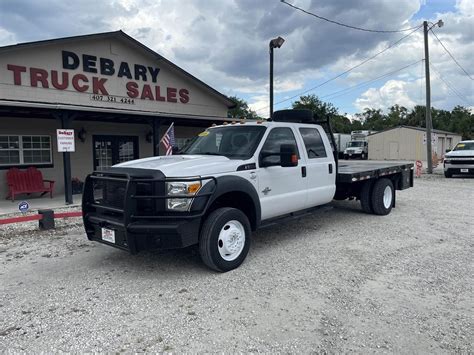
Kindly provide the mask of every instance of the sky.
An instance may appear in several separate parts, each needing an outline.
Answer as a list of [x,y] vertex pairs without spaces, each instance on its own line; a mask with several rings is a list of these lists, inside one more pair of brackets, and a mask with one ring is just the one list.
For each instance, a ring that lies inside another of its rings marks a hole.
[[[281,36],[286,42],[274,52],[275,109],[289,108],[301,93],[316,95],[350,117],[368,107],[386,110],[395,103],[409,108],[425,103],[423,31],[419,29],[394,46],[375,58],[334,80],[326,82],[374,55],[411,32],[393,33],[377,33],[358,31],[323,21],[296,10],[277,0],[54,0],[0,0],[0,46],[32,41],[110,31],[122,30],[224,94],[245,99],[253,110],[264,117],[268,117],[269,87],[269,61],[268,44],[270,39]],[[457,105],[474,108],[474,26],[474,0],[287,0],[291,4],[325,17],[353,26],[381,30],[397,30],[419,26],[425,20],[434,24],[442,18],[444,27],[433,26],[433,31],[468,74],[464,73],[430,32],[429,39],[431,69],[432,107],[450,110]]]

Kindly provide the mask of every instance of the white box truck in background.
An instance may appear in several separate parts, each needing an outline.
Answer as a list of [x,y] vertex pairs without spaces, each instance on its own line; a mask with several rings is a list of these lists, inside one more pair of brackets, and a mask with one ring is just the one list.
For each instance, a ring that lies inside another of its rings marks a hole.
[[351,131],[351,141],[347,145],[346,149],[344,151],[343,155],[344,159],[359,158],[363,160],[368,159],[368,144],[367,137],[371,134],[376,133],[376,131],[364,130],[360,130],[356,131]]

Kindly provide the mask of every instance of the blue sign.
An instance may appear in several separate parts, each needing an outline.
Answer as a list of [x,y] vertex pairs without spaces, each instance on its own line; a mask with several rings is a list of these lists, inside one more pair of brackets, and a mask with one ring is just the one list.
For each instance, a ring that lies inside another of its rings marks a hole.
[[28,202],[24,201],[23,201],[19,203],[18,208],[20,212],[25,213],[28,211],[29,207],[29,206]]

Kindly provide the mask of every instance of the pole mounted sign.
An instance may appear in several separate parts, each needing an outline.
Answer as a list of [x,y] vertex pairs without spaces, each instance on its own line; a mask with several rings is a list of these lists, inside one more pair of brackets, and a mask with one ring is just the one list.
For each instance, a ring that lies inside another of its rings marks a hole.
[[57,129],[57,140],[58,152],[74,152],[75,150],[75,137],[74,130],[72,129]]

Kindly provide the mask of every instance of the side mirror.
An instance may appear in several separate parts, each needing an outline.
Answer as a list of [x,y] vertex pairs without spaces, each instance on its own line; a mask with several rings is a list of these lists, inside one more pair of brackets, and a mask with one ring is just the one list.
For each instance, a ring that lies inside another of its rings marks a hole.
[[447,153],[451,151],[451,149],[446,149],[445,152]]
[[282,144],[280,147],[280,165],[283,167],[293,167],[298,165],[298,160],[297,149],[295,145],[291,144]]

